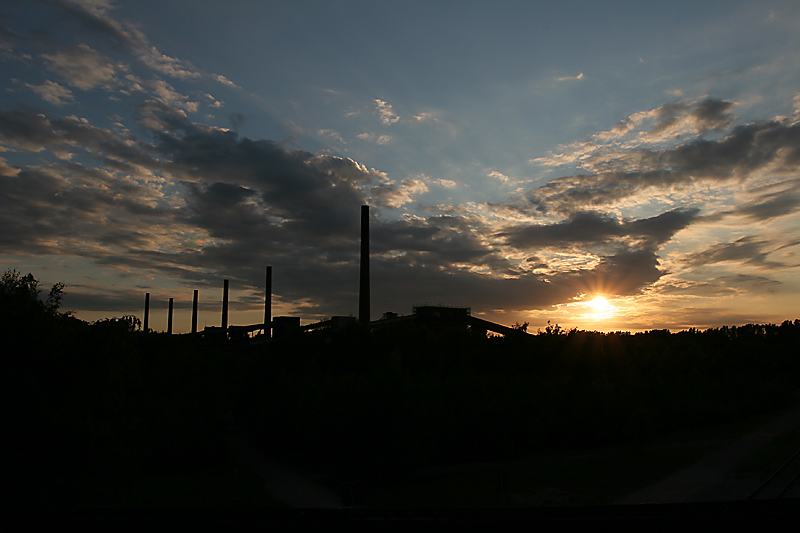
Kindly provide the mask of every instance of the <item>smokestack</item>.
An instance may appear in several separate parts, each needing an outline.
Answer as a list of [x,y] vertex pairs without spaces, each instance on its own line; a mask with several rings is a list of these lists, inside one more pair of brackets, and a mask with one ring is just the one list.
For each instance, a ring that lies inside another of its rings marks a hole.
[[222,319],[221,327],[227,336],[228,320],[228,304],[229,284],[229,280],[224,278],[223,296]]
[[361,208],[361,240],[360,275],[359,306],[359,312],[358,316],[359,322],[366,323],[370,323],[370,283],[369,260],[369,206],[364,204]]
[[173,330],[173,311],[174,307],[173,305],[174,301],[173,298],[169,298],[168,314],[168,318],[167,333],[171,335]]
[[143,330],[148,333],[149,330],[149,311],[150,297],[150,293],[146,293],[145,298],[144,316],[143,325]]
[[197,333],[197,329],[198,307],[198,291],[199,290],[195,289],[193,295],[193,300],[192,323],[192,333]]
[[272,320],[271,315],[271,303],[272,281],[272,266],[267,266],[266,269],[265,298],[264,329],[264,334],[267,338],[271,338],[271,324]]

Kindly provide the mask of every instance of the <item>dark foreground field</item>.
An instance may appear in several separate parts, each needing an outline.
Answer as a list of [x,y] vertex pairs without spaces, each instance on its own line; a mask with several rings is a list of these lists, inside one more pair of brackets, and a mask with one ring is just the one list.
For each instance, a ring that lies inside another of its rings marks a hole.
[[292,504],[267,491],[263,474],[231,444],[233,438],[243,438],[260,454],[359,508],[530,507],[606,504],[708,453],[793,404],[798,378],[800,321],[676,333],[656,331],[635,335],[553,331],[517,338],[487,338],[467,330],[413,326],[371,332],[358,327],[316,335],[290,337],[259,345],[212,344],[199,337],[142,333],[131,319],[113,319],[91,324],[54,313],[6,329],[3,364],[8,398],[4,427],[11,447],[4,457],[6,478],[15,489],[8,502],[12,506],[72,506],[278,508]]

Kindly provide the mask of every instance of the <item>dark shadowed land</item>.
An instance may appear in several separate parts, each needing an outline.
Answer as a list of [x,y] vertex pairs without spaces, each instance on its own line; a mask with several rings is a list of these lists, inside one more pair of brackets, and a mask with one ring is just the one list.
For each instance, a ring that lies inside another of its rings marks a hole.
[[[264,508],[345,506],[351,509],[447,509],[527,508],[608,505],[707,457],[794,407],[799,375],[800,321],[671,333],[659,330],[638,334],[548,330],[537,335],[490,337],[465,328],[411,323],[374,330],[358,323],[320,333],[293,334],[265,343],[241,344],[189,335],[173,336],[140,332],[135,318],[110,319],[90,324],[58,312],[58,290],[50,300],[13,299],[6,290],[0,320],[4,342],[3,373],[9,400],[4,418],[11,449],[4,455],[4,472],[14,491],[5,503],[16,508]],[[775,434],[783,448],[756,447],[734,467],[753,477],[795,442],[796,429]]]

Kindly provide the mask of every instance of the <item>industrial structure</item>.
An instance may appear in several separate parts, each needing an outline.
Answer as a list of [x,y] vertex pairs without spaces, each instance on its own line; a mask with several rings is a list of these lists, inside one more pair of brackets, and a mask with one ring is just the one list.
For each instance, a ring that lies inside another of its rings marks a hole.
[[[504,335],[526,335],[524,331],[471,316],[471,308],[462,306],[451,306],[439,304],[417,304],[412,307],[412,314],[400,316],[394,313],[385,313],[381,319],[371,320],[370,311],[370,256],[369,233],[369,205],[362,205],[361,211],[360,270],[359,280],[358,323],[367,325],[371,328],[381,328],[406,323],[424,324],[436,327],[451,327],[469,329],[483,333],[491,332]],[[254,338],[266,341],[297,332],[317,332],[350,326],[356,322],[356,318],[352,316],[334,316],[329,319],[301,326],[299,316],[272,316],[271,302],[272,294],[272,266],[266,266],[264,319],[262,323],[243,326],[228,325],[229,279],[223,280],[221,327],[206,326],[202,333],[206,337],[241,339]],[[192,333],[197,334],[198,291],[194,289],[192,313]],[[149,331],[149,317],[150,293],[145,294],[144,331]],[[172,333],[173,298],[169,298],[168,333]]]

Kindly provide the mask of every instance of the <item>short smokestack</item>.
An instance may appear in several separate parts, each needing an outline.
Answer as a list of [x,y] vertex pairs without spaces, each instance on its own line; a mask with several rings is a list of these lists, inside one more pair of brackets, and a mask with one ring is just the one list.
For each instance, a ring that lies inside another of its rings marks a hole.
[[264,334],[267,338],[271,338],[271,322],[272,324],[271,311],[272,276],[272,266],[266,266],[265,296],[264,329]]
[[221,325],[223,332],[227,332],[228,324],[228,306],[229,284],[229,279],[224,279],[223,294],[222,319]]
[[364,204],[361,208],[361,245],[360,268],[359,312],[358,314],[359,322],[366,323],[370,323],[370,287],[369,254],[369,206]]
[[143,330],[148,333],[149,330],[149,313],[150,297],[150,293],[146,293],[145,296],[144,314],[143,325]]
[[173,331],[173,319],[174,299],[169,297],[168,312],[168,318],[167,333],[171,335]]
[[197,333],[198,306],[198,291],[196,288],[193,293],[193,299],[192,322],[192,326],[191,333]]

